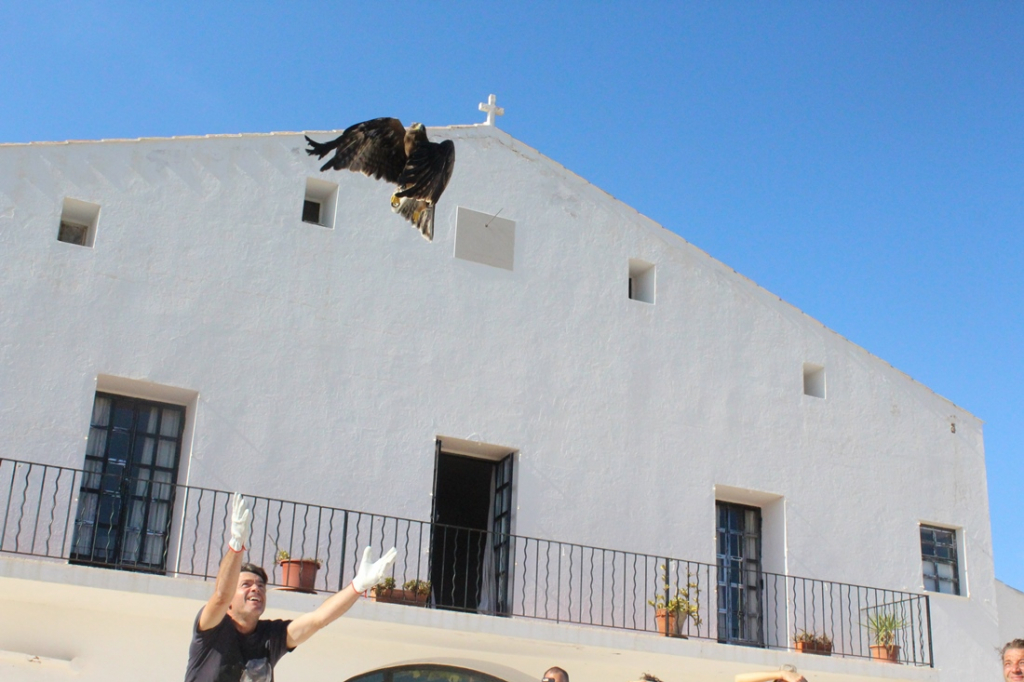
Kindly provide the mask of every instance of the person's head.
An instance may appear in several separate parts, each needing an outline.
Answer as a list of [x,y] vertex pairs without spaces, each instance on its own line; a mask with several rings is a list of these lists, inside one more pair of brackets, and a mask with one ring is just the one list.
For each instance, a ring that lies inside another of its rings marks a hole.
[[1024,681],[1024,639],[1019,638],[1010,641],[1001,649],[1001,655],[1003,666],[1004,677],[1007,682],[1020,682]]
[[565,670],[559,667],[550,667],[544,674],[541,682],[569,682],[569,675]]
[[229,607],[229,613],[235,621],[258,620],[266,608],[266,594],[267,574],[263,568],[250,563],[244,563],[240,570],[237,590]]

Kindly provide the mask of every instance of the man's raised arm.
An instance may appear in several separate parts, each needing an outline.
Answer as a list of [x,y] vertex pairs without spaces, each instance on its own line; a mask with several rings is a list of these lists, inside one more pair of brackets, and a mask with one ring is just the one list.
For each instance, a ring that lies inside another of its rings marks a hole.
[[249,538],[252,515],[244,498],[235,492],[232,498],[232,512],[230,522],[231,537],[228,543],[228,549],[220,564],[213,594],[204,607],[199,619],[198,630],[203,631],[209,630],[220,624],[227,612],[233,597],[238,588],[238,583],[244,550]]
[[372,559],[371,548],[367,547],[364,551],[360,567],[353,581],[343,589],[329,598],[315,610],[301,616],[290,623],[287,630],[287,647],[293,648],[304,642],[321,629],[346,613],[358,599],[361,594],[378,583],[383,577],[387,569],[395,559],[398,551],[393,547],[374,563]]

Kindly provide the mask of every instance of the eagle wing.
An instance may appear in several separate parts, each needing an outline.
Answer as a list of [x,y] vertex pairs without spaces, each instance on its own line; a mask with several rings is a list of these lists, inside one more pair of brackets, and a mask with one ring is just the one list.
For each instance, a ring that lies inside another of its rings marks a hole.
[[407,163],[404,143],[405,129],[401,122],[394,118],[378,118],[349,126],[338,138],[324,143],[316,142],[306,137],[309,146],[306,153],[322,158],[335,149],[335,155],[321,167],[321,171],[332,169],[339,170],[346,169],[379,179],[394,183],[398,182]]
[[396,197],[408,197],[423,200],[432,205],[437,203],[445,189],[452,175],[455,159],[454,143],[450,140],[445,140],[439,143],[422,142],[414,148],[397,182],[400,188],[396,193]]

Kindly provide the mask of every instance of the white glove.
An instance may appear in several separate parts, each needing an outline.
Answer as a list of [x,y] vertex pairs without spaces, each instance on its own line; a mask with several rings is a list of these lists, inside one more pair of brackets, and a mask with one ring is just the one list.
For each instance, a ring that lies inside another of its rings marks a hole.
[[238,493],[234,493],[232,500],[231,533],[231,538],[228,543],[230,548],[236,552],[240,552],[245,548],[249,541],[251,521],[252,516],[247,503],[243,497]]
[[371,548],[367,547],[364,551],[358,571],[352,582],[354,589],[360,593],[364,592],[380,582],[388,568],[397,556],[397,550],[393,547],[376,562],[372,562]]

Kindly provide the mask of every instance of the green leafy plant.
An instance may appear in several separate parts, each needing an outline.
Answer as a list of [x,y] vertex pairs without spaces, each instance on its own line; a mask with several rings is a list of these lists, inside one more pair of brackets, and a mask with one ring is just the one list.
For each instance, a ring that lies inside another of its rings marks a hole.
[[378,592],[394,590],[396,586],[395,578],[389,576],[382,579],[375,587]]
[[657,609],[662,609],[669,613],[673,613],[683,620],[690,618],[698,628],[702,622],[699,614],[699,605],[700,591],[698,583],[691,581],[692,575],[688,570],[686,578],[688,583],[682,587],[677,585],[673,587],[669,579],[667,565],[661,564],[662,590],[654,600],[649,600],[648,604]]
[[[281,564],[285,562],[294,560],[288,551],[283,549],[279,549],[276,555],[276,563]],[[311,562],[316,564],[317,568],[321,568],[322,564],[320,560],[313,558],[303,558],[301,561]]]
[[429,595],[431,584],[430,582],[425,580],[414,579],[405,582],[402,589],[413,592],[415,595],[423,596]]
[[804,630],[800,630],[794,635],[794,642],[803,642],[808,644],[815,648],[825,649],[832,647],[832,641],[827,635],[823,634],[819,635],[815,633]]
[[907,625],[906,621],[890,610],[883,609],[868,615],[865,625],[874,640],[876,645],[890,647],[894,645],[896,640],[896,633]]

